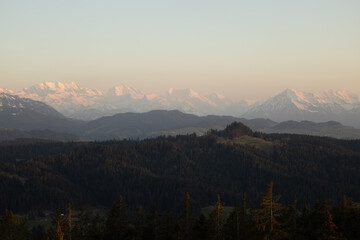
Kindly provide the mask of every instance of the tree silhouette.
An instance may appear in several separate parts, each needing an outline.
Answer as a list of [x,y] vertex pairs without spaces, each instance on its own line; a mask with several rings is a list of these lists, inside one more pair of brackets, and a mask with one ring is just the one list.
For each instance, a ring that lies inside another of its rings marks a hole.
[[281,213],[284,207],[278,202],[281,196],[273,196],[273,183],[272,181],[267,185],[267,189],[262,197],[262,201],[259,208],[254,213],[255,217],[253,219],[255,223],[255,227],[258,233],[262,235],[264,240],[270,240],[279,239],[283,238],[286,234],[281,228],[281,223],[276,219],[280,218]]
[[108,220],[107,218],[106,225],[106,229],[107,239],[115,240],[120,239],[124,239],[124,240],[129,238],[128,234],[129,226],[129,219],[126,212],[127,210],[122,196],[120,196],[119,200],[114,203],[109,213]]
[[192,230],[194,222],[194,216],[191,207],[190,200],[190,196],[188,192],[187,192],[184,200],[183,201],[183,212],[180,219],[182,226],[182,232],[183,232],[182,236],[184,240],[189,240],[192,234]]
[[220,240],[224,239],[224,235],[223,228],[226,220],[225,215],[224,203],[222,202],[221,201],[219,193],[217,196],[217,201],[214,205],[214,208],[212,212],[210,213],[209,218],[210,229],[212,229],[213,233],[211,235],[212,239],[219,240]]

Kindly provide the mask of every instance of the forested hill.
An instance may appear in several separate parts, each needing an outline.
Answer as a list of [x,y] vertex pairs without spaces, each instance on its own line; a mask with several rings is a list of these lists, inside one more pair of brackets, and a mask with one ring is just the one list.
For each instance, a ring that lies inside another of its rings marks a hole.
[[[113,200],[123,195],[130,208],[134,210],[139,203],[149,210],[155,202],[160,210],[172,209],[177,213],[180,208],[179,201],[187,191],[192,197],[195,208],[199,209],[212,203],[218,193],[227,205],[234,205],[241,199],[242,193],[246,192],[250,203],[258,203],[265,185],[272,180],[275,184],[274,192],[283,194],[280,200],[284,203],[292,200],[295,194],[299,201],[299,206],[312,205],[317,200],[328,200],[329,204],[337,203],[344,195],[352,197],[355,201],[360,202],[360,140],[349,141],[301,135],[271,134],[254,133],[244,126],[236,124],[228,127],[228,131],[221,132],[215,131],[206,136],[199,137],[194,134],[172,137],[163,137],[138,141],[125,140],[76,144],[72,143],[40,143],[2,146],[0,157],[0,210],[7,208],[17,212],[26,212],[41,209],[54,209],[66,206],[70,201],[75,207],[81,204],[89,206],[110,206]],[[40,154],[34,156],[34,150]]]

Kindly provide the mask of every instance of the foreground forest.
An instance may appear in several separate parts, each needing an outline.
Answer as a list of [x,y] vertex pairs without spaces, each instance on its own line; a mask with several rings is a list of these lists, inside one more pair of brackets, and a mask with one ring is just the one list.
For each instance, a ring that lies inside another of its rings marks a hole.
[[[279,202],[285,206],[296,197],[298,210],[308,206],[310,213],[317,209],[337,206],[347,196],[352,197],[356,203],[360,200],[360,140],[338,140],[330,138],[301,135],[255,133],[241,123],[233,123],[222,131],[211,131],[205,136],[188,135],[141,140],[118,140],[102,142],[37,142],[25,140],[0,143],[0,211],[8,209],[18,214],[27,214],[31,220],[40,217],[48,210],[53,212],[57,209],[62,209],[70,203],[75,210],[84,205],[87,209],[102,208],[110,208],[113,201],[121,195],[125,197],[128,211],[134,213],[140,204],[146,213],[156,205],[159,212],[164,213],[171,208],[176,220],[183,210],[180,202],[186,192],[190,194],[194,213],[197,217],[202,208],[213,204],[217,194],[229,206],[236,206],[246,191],[248,202],[253,206],[259,206],[264,188],[267,183],[274,181],[274,192],[283,194]],[[357,205],[351,203],[355,210]]]
[[0,218],[0,239],[5,240],[99,240],[187,240],[215,240],[266,239],[331,240],[360,239],[360,209],[351,198],[344,197],[332,210],[325,200],[321,203],[317,201],[311,210],[306,205],[300,212],[297,206],[297,198],[285,205],[279,204],[279,197],[273,191],[273,182],[270,182],[262,195],[260,204],[249,208],[245,192],[236,207],[227,211],[219,195],[217,195],[217,201],[210,207],[208,212],[203,211],[196,217],[192,205],[192,200],[187,192],[182,202],[182,212],[176,217],[171,210],[160,213],[155,205],[146,213],[140,204],[135,211],[130,212],[122,196],[114,203],[108,214],[103,216],[99,214],[91,214],[81,207],[74,213],[70,203],[62,215],[60,208],[54,212],[48,222],[47,226],[43,224],[33,225],[30,229],[27,217],[21,218],[6,210]]
[[171,208],[175,212],[179,212],[178,200],[188,191],[192,197],[196,209],[209,205],[217,194],[229,205],[235,205],[243,192],[247,193],[249,201],[258,204],[264,184],[272,181],[276,182],[275,191],[283,193],[281,200],[285,203],[292,200],[294,195],[298,196],[299,206],[310,205],[317,200],[321,201],[326,200],[332,205],[338,202],[344,195],[350,196],[357,202],[360,198],[360,140],[339,140],[328,138],[300,135],[254,133],[241,123],[229,125],[224,131],[212,131],[205,136],[198,137],[194,134],[174,137],[162,137],[140,141],[130,140],[82,143],[40,142],[35,143],[26,141],[0,144],[0,212],[7,208],[17,213],[24,213],[56,209],[71,203],[76,207],[81,205],[110,207],[114,199],[121,195],[126,196],[129,208],[133,210],[140,204],[148,211],[155,202],[161,211]]

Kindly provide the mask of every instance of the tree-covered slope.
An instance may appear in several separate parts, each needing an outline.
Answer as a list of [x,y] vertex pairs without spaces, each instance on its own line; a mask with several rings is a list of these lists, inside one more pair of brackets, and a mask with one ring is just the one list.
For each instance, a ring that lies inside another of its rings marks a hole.
[[[4,162],[9,159],[1,158],[0,169],[0,209],[8,208],[18,211],[25,211],[63,206],[68,203],[92,205],[108,205],[120,195],[124,195],[133,209],[139,204],[143,204],[145,208],[150,208],[154,202],[162,209],[173,208],[176,212],[179,207],[177,201],[186,191],[190,193],[197,207],[208,205],[218,193],[228,205],[233,205],[240,199],[243,192],[247,192],[250,201],[255,202],[259,200],[264,185],[272,180],[275,182],[275,191],[283,193],[282,202],[292,200],[294,195],[298,195],[300,205],[311,204],[316,200],[327,199],[330,203],[338,201],[343,195],[352,196],[356,202],[360,200],[360,141],[349,141],[298,135],[265,134],[253,133],[251,141],[237,141],[237,136],[230,142],[219,141],[219,137],[212,135],[201,137],[189,135],[138,141],[113,141],[82,144],[78,146],[59,145],[58,153],[42,151],[49,148],[47,142],[36,146],[40,155],[35,156],[31,154],[33,146],[29,145],[11,146],[3,146],[2,152],[15,159],[17,154],[22,154],[22,161],[14,162]],[[270,148],[263,150],[255,145],[260,142],[271,143]]]

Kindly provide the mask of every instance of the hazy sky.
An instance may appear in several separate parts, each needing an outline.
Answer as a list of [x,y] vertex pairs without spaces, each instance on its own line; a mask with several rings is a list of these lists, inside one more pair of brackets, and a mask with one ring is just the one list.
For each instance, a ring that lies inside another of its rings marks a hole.
[[171,87],[180,88],[192,88],[200,93],[218,92],[233,99],[252,98],[263,98],[273,95],[286,88],[317,92],[328,89],[346,89],[360,94],[360,0],[272,0],[231,1],[227,0],[168,0],[164,1],[78,0],[41,0],[0,0],[0,88],[20,89],[40,82],[49,81],[76,82],[83,86],[94,87],[103,90],[115,85],[124,84],[137,88],[146,92],[161,93]]

